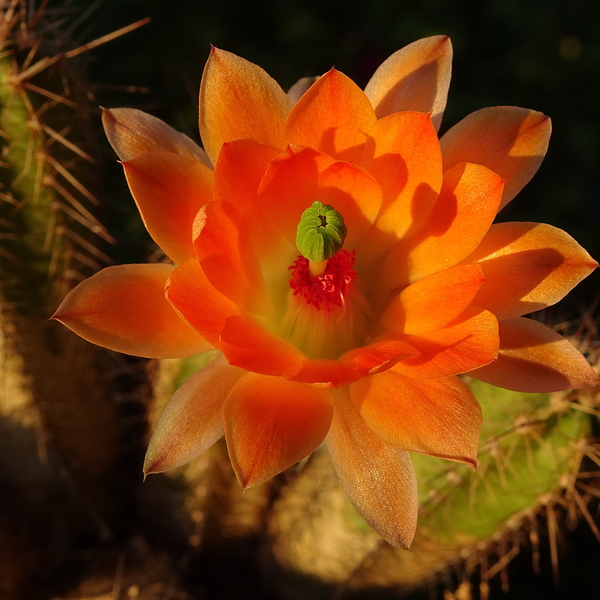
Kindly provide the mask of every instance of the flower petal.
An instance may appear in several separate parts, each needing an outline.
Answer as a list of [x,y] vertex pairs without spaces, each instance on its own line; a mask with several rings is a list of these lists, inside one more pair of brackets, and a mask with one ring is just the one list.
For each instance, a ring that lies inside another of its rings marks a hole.
[[500,351],[497,361],[470,373],[472,376],[499,387],[522,392],[549,392],[589,387],[599,383],[598,376],[581,353],[574,348],[572,344],[543,324],[527,318],[522,317],[500,322]]
[[173,266],[162,264],[139,264],[107,267],[81,283],[66,296],[52,318],[58,320],[84,339],[115,351],[150,358],[169,358],[184,357],[213,349],[202,337],[179,317],[165,298],[165,286],[167,279],[173,270]]
[[244,371],[230,366],[222,356],[209,363],[189,378],[176,392],[162,413],[150,440],[144,463],[144,474],[158,473],[174,469],[187,463],[201,454],[216,442],[224,433],[222,410],[225,399],[239,379],[244,375]]
[[457,264],[474,251],[489,229],[496,215],[502,194],[503,182],[499,176],[485,167],[468,163],[462,163],[445,172],[442,189],[434,206],[424,223],[392,248],[386,258],[381,277],[386,292],[404,286],[408,283]]
[[416,530],[418,506],[416,476],[408,453],[397,450],[383,443],[365,423],[352,404],[346,392],[340,391],[339,402],[336,402],[332,424],[326,441],[338,476],[347,495],[357,511],[370,526],[389,543],[397,547],[408,548],[412,541]]
[[391,370],[373,377],[363,379],[350,386],[351,397],[364,420],[382,441],[401,450],[418,452],[476,466],[477,451],[482,421],[482,411],[476,399],[467,386],[457,377],[447,377],[419,381],[399,374]]
[[280,152],[274,148],[257,143],[251,140],[240,140],[223,144],[220,154],[215,166],[214,200],[226,200],[235,205],[237,209],[243,212],[247,209],[252,210],[256,201],[256,194],[269,163]]
[[592,272],[598,265],[576,241],[563,231],[552,226],[544,224],[511,222],[494,224],[475,252],[467,258],[466,262],[477,262],[482,268],[485,279],[473,303],[495,313],[499,319],[509,319],[529,313],[554,304],[561,299],[578,283]]
[[333,411],[327,391],[313,386],[290,382],[280,378],[249,373],[237,382],[226,400],[223,410],[226,439],[233,468],[241,485],[245,488],[262,483],[309,455],[324,439],[329,428]]
[[188,157],[166,152],[147,152],[123,163],[128,184],[135,200],[147,230],[155,241],[174,262],[181,263],[195,256],[192,243],[193,223],[198,210],[212,199],[212,171],[204,165]]
[[278,84],[260,67],[233,54],[213,47],[203,73],[200,94],[200,132],[205,149],[212,162],[215,163],[222,145],[227,142],[248,139],[282,150],[285,146],[286,140],[284,133],[285,121],[293,103]]
[[339,360],[341,364],[345,365],[362,374],[363,377],[384,371],[390,368],[400,360],[417,357],[419,354],[418,350],[405,341],[399,339],[381,340],[380,341],[348,351],[341,356]]
[[192,327],[198,331],[216,347],[219,347],[220,335],[225,325],[226,319],[231,316],[239,314],[239,308],[211,285],[197,260],[191,259],[175,268],[171,274],[165,288],[167,299],[172,305]]
[[442,170],[441,153],[437,135],[428,114],[412,112],[394,113],[377,121],[369,130],[369,136],[375,145],[373,150],[368,144],[359,164],[370,172],[382,186],[384,203],[377,225],[383,232],[392,232],[399,239],[426,219],[439,194],[442,184]]
[[394,53],[380,65],[365,88],[365,94],[371,102],[378,118],[400,111],[415,111],[432,114],[432,120],[437,131],[440,126],[446,102],[451,75],[452,46],[448,36],[433,36],[415,41]]
[[213,168],[204,150],[189,137],[177,131],[156,117],[133,108],[118,108],[114,109],[102,109],[102,120],[106,135],[112,147],[122,161],[127,161],[142,153],[159,151],[176,153],[198,161],[210,168]]
[[541,113],[517,107],[504,106],[481,109],[469,115],[445,133],[441,140],[441,144],[444,161],[444,171],[461,162],[469,162],[485,165],[503,178],[506,182],[500,208],[504,207],[529,181],[538,169],[546,153],[551,131],[551,120]]
[[403,359],[392,367],[394,371],[415,379],[429,379],[464,373],[493,361],[497,358],[499,344],[497,319],[491,312],[469,307],[461,316],[446,327],[428,334],[412,335],[402,335],[400,339],[415,348],[420,354],[416,357]]
[[370,174],[353,164],[333,160],[329,155],[318,152],[310,148],[290,148],[271,162],[260,185],[258,201],[263,221],[259,231],[265,232],[265,219],[270,222],[270,230],[279,232],[289,240],[294,256],[298,254],[295,243],[297,227],[303,212],[316,199],[331,205],[343,215],[348,231],[344,247],[351,250],[355,248],[359,241],[371,227],[379,211],[382,200],[380,187]]
[[366,139],[366,133],[376,120],[373,108],[362,90],[348,77],[333,68],[312,85],[302,96],[294,106],[288,118],[286,126],[286,136],[290,143],[302,146],[308,146],[342,160],[354,161],[362,154],[362,146]]
[[250,371],[263,374],[289,378],[300,369],[306,358],[294,345],[269,332],[246,317],[238,316],[232,316],[227,319],[220,337],[220,347],[228,359],[230,363]]
[[380,325],[383,329],[408,334],[428,333],[442,328],[458,317],[470,304],[480,288],[483,281],[482,270],[476,265],[459,265],[434,274],[419,280],[407,287],[393,299],[381,319]]

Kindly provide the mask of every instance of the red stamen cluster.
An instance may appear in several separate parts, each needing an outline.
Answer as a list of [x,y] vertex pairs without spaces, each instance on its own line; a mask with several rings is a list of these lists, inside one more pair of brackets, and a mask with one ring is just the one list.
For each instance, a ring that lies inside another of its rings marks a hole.
[[343,306],[351,283],[357,276],[354,270],[355,252],[351,253],[345,250],[341,250],[327,261],[325,272],[319,276],[312,276],[309,267],[309,260],[300,255],[289,268],[293,274],[289,282],[295,296],[301,296],[308,305],[312,305],[318,310],[325,308],[328,312],[337,306]]

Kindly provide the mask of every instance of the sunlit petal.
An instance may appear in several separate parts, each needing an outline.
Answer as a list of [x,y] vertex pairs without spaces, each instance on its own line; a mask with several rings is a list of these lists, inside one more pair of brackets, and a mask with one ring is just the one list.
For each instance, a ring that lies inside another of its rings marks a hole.
[[376,377],[362,379],[350,387],[352,399],[365,421],[384,442],[402,450],[419,452],[476,466],[477,451],[482,420],[481,408],[467,386],[456,377],[448,377],[418,381],[390,370]]
[[163,264],[109,266],[82,282],[68,294],[53,316],[84,339],[115,351],[151,358],[170,358],[190,356],[213,348],[200,335],[179,317],[165,298],[165,283],[175,267]]
[[224,434],[222,411],[223,403],[233,387],[244,374],[243,370],[232,367],[220,356],[191,376],[177,391],[162,413],[150,440],[144,463],[144,475],[174,469],[185,464],[202,453],[215,443]]
[[484,367],[471,372],[470,375],[499,387],[524,392],[547,392],[588,387],[599,384],[598,376],[583,356],[564,338],[541,323],[521,317],[500,322],[500,350],[498,360]]
[[269,479],[310,454],[325,438],[331,422],[332,408],[327,390],[288,381],[281,378],[271,377],[249,373],[237,382],[226,400],[223,410],[226,439],[233,467],[240,484],[245,488],[259,484]]
[[223,144],[231,141],[247,139],[282,150],[287,142],[284,133],[285,121],[293,103],[278,84],[260,67],[226,51],[213,48],[204,70],[200,92],[200,132],[205,149],[212,162],[216,162],[217,157]]
[[447,97],[451,73],[452,48],[450,40],[447,36],[431,36],[412,43],[394,53],[378,67],[365,89],[365,94],[371,102],[378,118],[400,111],[416,111],[431,114],[435,128],[439,129]]
[[327,445],[337,473],[345,491],[354,506],[363,519],[389,543],[395,546],[405,548],[409,547],[413,539],[416,527],[418,506],[416,478],[409,454],[386,445],[365,423],[349,400],[347,392],[342,395],[335,404],[335,409],[330,431],[327,437]]
[[444,160],[444,171],[461,162],[469,162],[485,165],[504,179],[505,183],[500,209],[514,198],[536,173],[547,151],[551,130],[550,119],[541,113],[531,110],[508,106],[481,109],[470,114],[444,134],[441,143]]

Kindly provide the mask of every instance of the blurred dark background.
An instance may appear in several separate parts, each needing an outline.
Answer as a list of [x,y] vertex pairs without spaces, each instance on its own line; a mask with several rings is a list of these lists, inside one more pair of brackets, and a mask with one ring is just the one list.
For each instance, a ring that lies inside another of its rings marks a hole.
[[[369,2],[321,0],[218,0],[102,0],[92,5],[88,0],[75,0],[69,4],[76,13],[90,12],[75,33],[81,43],[148,16],[152,18],[151,24],[99,48],[87,56],[97,102],[104,107],[131,106],[150,112],[197,140],[197,96],[201,74],[211,44],[230,51],[260,65],[287,89],[301,76],[321,74],[334,65],[364,87],[377,66],[394,51],[419,38],[437,34],[449,34],[454,46],[453,78],[441,133],[475,109],[497,105],[515,105],[539,110],[553,118],[553,133],[547,158],[535,178],[501,216],[501,220],[527,220],[547,222],[567,230],[598,260],[600,256],[600,169],[598,163],[600,156],[600,2],[593,0],[491,0],[483,2],[466,0],[390,0]],[[533,576],[527,551],[515,561],[511,571],[509,598],[596,598],[600,588],[600,546],[585,523],[565,538],[559,588],[554,586],[548,551],[542,553],[542,575]],[[103,142],[107,159],[104,198],[107,224],[119,243],[109,250],[115,262],[136,262],[147,257],[149,244],[120,170],[108,145]],[[566,314],[592,304],[598,292],[598,274],[592,276],[558,308]],[[261,597],[253,588],[251,573],[246,573],[249,597]],[[492,597],[504,597],[499,589],[492,589]],[[204,583],[210,588],[211,577],[219,578],[212,572]]]

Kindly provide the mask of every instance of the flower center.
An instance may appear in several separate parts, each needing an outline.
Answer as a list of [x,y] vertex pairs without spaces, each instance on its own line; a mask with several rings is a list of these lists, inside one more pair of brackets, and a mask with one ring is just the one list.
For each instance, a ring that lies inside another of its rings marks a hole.
[[322,274],[315,276],[312,271],[309,259],[299,255],[290,268],[292,275],[289,283],[294,295],[299,297],[308,305],[330,313],[338,307],[344,307],[346,298],[353,280],[358,279],[353,267],[355,253],[342,250],[326,261],[325,269]]

